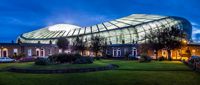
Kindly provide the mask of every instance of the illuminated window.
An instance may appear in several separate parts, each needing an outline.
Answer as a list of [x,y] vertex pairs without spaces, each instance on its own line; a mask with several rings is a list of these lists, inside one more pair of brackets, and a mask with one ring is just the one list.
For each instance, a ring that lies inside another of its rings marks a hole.
[[32,56],[32,49],[28,49],[28,55],[29,57]]
[[13,49],[13,53],[19,54],[18,53],[18,49],[14,48],[16,49]]

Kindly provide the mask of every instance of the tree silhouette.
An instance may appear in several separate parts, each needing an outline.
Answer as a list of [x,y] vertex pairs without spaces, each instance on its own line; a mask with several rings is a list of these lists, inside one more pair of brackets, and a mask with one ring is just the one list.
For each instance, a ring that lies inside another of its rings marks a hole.
[[63,50],[63,51],[67,49],[68,49],[69,43],[68,39],[64,38],[65,37],[62,37],[58,38],[58,39],[56,43],[58,47],[59,48]]

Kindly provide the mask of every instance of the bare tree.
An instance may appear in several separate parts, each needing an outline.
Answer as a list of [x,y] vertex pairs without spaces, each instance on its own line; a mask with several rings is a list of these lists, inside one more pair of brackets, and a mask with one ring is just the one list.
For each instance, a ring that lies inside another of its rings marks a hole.
[[90,46],[91,45],[90,47],[93,52],[95,52],[95,56],[97,57],[98,56],[98,52],[101,52],[105,47],[105,38],[100,36],[93,36],[92,35],[91,40]]
[[83,38],[80,39],[78,35],[75,40],[73,42],[73,46],[72,46],[74,51],[75,51],[81,52],[82,56],[85,49],[86,51],[86,45],[87,41],[83,41]]

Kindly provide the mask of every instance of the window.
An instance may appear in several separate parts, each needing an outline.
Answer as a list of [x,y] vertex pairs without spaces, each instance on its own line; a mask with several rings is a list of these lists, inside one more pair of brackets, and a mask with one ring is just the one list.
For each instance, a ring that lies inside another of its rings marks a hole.
[[135,58],[137,55],[137,50],[134,46],[132,49],[132,54]]
[[36,51],[36,56],[38,56],[39,58],[40,54],[40,49],[37,48]]
[[52,55],[52,53],[51,49],[47,50],[49,51],[49,55]]
[[0,58],[1,56],[1,48],[0,50]]
[[8,49],[7,48],[3,48],[2,53],[3,58],[4,57],[8,57]]
[[117,55],[117,51],[114,47],[113,49],[113,57],[116,57]]
[[59,53],[62,53],[62,49],[59,49]]
[[18,49],[14,48],[16,49],[13,49],[13,53],[16,54],[18,53]]
[[117,57],[120,57],[121,55],[121,49],[119,47],[117,50]]
[[41,56],[44,57],[45,55],[45,50],[43,49],[41,49]]
[[32,56],[32,49],[28,49],[28,55],[29,57]]

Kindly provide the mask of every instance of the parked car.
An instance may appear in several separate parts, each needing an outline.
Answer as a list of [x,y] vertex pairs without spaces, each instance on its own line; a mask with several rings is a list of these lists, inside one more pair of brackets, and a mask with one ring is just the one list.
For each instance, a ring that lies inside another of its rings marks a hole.
[[187,62],[189,66],[191,66],[193,69],[194,71],[196,69],[197,65],[200,61],[200,56],[191,56],[188,60]]
[[4,63],[15,62],[17,60],[13,59],[12,59],[8,57],[1,57],[0,59],[0,63]]

